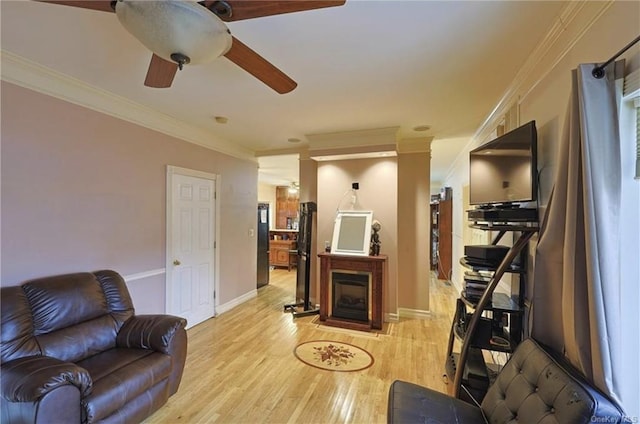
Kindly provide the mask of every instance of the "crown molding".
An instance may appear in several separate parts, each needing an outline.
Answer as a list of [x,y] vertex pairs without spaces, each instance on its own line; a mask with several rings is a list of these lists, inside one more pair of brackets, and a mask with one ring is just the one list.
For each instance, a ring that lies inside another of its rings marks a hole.
[[317,162],[364,159],[386,159],[398,156],[392,144],[389,150],[377,150],[374,152],[367,152],[345,153],[342,149],[337,152],[332,153],[329,151],[319,151],[309,158]]
[[309,142],[309,151],[318,150],[366,147],[366,146],[387,145],[395,143],[399,126],[391,127],[328,133],[305,135]]
[[307,146],[300,146],[302,147],[297,147],[277,149],[263,150],[255,151],[253,155],[256,157],[277,156],[284,155],[299,154],[307,150]]
[[335,148],[319,149],[309,150],[309,154],[312,159],[323,161],[329,160],[350,159],[375,158],[380,157],[396,156],[396,145],[391,143],[387,144],[376,144],[363,146],[359,146]]
[[79,80],[36,63],[18,55],[1,49],[1,59],[2,63],[1,74],[1,80],[56,98],[132,123],[154,130],[187,142],[238,158],[255,161],[254,153],[250,150],[239,147],[204,130],[162,113],[154,109],[129,100],[123,97],[91,85]]
[[431,144],[434,138],[432,135],[427,137],[422,137],[406,138],[398,140],[397,145],[397,150],[399,154],[422,153],[431,153]]
[[514,103],[520,104],[535,87],[546,78],[555,67],[571,50],[587,31],[606,11],[616,0],[606,1],[568,1],[545,36],[536,47],[516,75],[499,101],[480,126],[464,148],[452,163],[447,173],[445,180],[452,176],[460,163],[468,160],[467,154],[470,149],[488,137],[502,119],[504,115]]

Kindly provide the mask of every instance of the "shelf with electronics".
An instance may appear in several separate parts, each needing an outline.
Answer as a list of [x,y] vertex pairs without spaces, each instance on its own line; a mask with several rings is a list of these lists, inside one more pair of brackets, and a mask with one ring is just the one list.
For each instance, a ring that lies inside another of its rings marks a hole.
[[[467,217],[471,228],[494,235],[490,245],[464,245],[465,255],[459,262],[465,268],[463,289],[456,301],[456,311],[452,319],[445,366],[446,375],[450,381],[449,391],[452,396],[475,404],[481,403],[498,370],[500,365],[525,337],[525,293],[528,270],[528,242],[538,231],[538,208],[530,203],[537,201],[537,132],[534,120],[505,133],[502,127],[496,128],[496,138],[469,151],[469,204],[475,207],[467,211]],[[512,240],[503,240],[507,234],[512,235]],[[458,352],[454,351],[454,345],[459,345]],[[492,360],[487,365],[485,358]]]
[[[487,260],[466,256],[461,258],[459,263],[466,268],[464,285],[460,296],[456,301],[456,311],[453,317],[447,351],[445,368],[448,379],[452,382],[452,395],[473,403],[481,402],[499,367],[486,363],[483,351],[503,352],[509,355],[524,338],[524,299],[527,271],[527,251],[528,241],[538,230],[537,222],[502,223],[473,221],[470,227],[485,231],[498,231],[490,246],[472,246],[481,249],[497,246],[507,233],[515,234],[513,246],[503,248],[503,260]],[[510,293],[495,290],[501,282],[509,287]],[[458,352],[453,351],[456,341],[462,344]]]

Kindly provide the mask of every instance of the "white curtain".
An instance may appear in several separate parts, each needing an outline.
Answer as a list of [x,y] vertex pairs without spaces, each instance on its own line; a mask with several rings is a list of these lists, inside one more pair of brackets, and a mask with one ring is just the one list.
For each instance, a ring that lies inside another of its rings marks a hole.
[[620,145],[616,77],[622,78],[623,61],[607,67],[605,78],[597,79],[591,75],[594,64],[583,64],[572,72],[572,93],[564,129],[559,145],[557,168],[554,186],[547,208],[536,251],[534,272],[532,336],[565,355],[595,385],[615,400],[621,402],[618,389],[624,370],[616,369],[623,362],[618,360],[624,347],[624,338],[619,325],[622,319],[620,306],[620,258],[619,249],[621,192]]

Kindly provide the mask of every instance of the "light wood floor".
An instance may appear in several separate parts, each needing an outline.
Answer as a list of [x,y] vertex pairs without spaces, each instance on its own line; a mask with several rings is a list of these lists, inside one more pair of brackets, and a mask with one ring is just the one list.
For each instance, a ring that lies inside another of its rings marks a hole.
[[[397,378],[447,392],[443,377],[446,348],[456,296],[453,287],[433,278],[431,282],[431,316],[427,319],[403,318],[398,323],[385,324],[385,334],[376,336],[318,326],[316,316],[293,319],[292,314],[283,312],[283,305],[292,301],[295,293],[295,271],[273,270],[270,285],[259,289],[257,297],[228,312],[188,330],[189,343],[187,361],[180,389],[163,407],[144,423],[386,423],[387,395],[390,384]],[[302,363],[293,354],[294,347],[301,342],[324,339],[345,342],[364,348],[374,356],[375,362],[370,368],[357,372],[334,372],[317,369]]]

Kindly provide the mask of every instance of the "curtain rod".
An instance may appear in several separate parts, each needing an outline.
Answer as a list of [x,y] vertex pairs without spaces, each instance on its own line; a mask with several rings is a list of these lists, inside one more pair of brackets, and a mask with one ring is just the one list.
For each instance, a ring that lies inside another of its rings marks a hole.
[[595,66],[592,72],[593,77],[600,79],[604,77],[605,73],[603,69],[625,52],[635,44],[640,41],[640,35],[632,41],[607,61],[600,65]]

